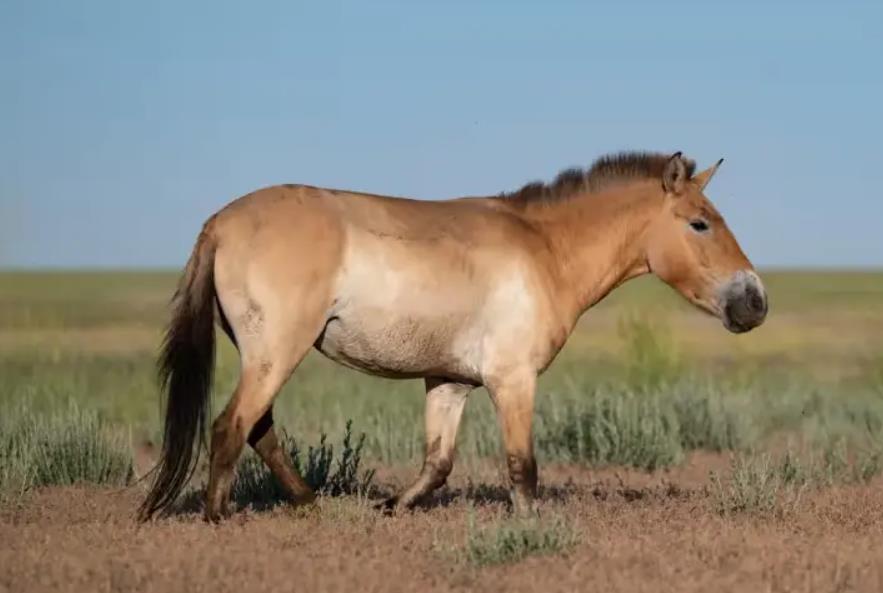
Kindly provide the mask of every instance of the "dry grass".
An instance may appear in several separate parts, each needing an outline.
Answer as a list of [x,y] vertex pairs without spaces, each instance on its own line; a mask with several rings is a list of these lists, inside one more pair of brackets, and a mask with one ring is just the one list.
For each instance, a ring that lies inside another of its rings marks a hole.
[[[498,537],[500,525],[508,525],[494,473],[470,477],[485,480],[480,488],[460,474],[430,508],[391,518],[378,513],[358,498],[325,499],[308,511],[244,512],[218,527],[206,526],[197,515],[185,515],[140,527],[131,518],[141,493],[136,489],[56,488],[37,493],[25,503],[0,508],[0,591],[280,591],[294,587],[317,591],[553,591],[596,590],[619,591],[878,591],[883,578],[883,483],[832,487],[811,492],[785,517],[744,514],[722,517],[712,510],[705,485],[709,469],[726,470],[729,461],[723,456],[697,455],[676,470],[653,474],[624,470],[593,471],[567,465],[546,470],[540,525],[545,525],[545,545],[508,546],[542,554],[505,554],[507,536]],[[506,563],[463,562],[459,556],[439,552],[439,541],[468,555],[470,533],[493,533],[491,547]]]

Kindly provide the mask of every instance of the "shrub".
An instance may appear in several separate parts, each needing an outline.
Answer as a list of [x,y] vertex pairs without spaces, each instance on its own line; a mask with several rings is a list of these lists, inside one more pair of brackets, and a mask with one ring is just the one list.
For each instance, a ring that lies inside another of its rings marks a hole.
[[616,393],[606,390],[596,392],[584,402],[573,404],[563,404],[563,408],[547,414],[542,418],[542,429],[538,437],[538,444],[541,451],[549,456],[574,461],[583,461],[596,465],[626,465],[648,470],[671,465],[682,458],[678,420],[671,406],[662,401],[658,397],[632,393]]
[[[353,494],[366,496],[370,490],[374,474],[373,470],[360,472],[365,435],[361,435],[354,445],[352,437],[352,422],[348,421],[342,438],[339,458],[335,461],[333,446],[327,443],[326,435],[322,434],[318,445],[309,447],[304,462],[297,440],[287,435],[283,435],[282,444],[292,464],[318,494],[326,496],[337,496]],[[240,463],[232,496],[237,503],[244,506],[250,505],[257,508],[268,508],[287,500],[287,494],[277,480],[256,455],[248,453]]]
[[738,513],[751,513],[768,514],[775,510],[779,502],[779,495],[783,482],[769,455],[734,458],[731,464],[731,477],[728,484],[724,484],[718,475],[712,471],[711,480],[711,497],[714,508],[720,515],[730,515]]
[[744,403],[744,399],[736,395],[724,396],[710,386],[693,383],[672,387],[668,396],[674,409],[674,413],[678,420],[681,446],[686,450],[699,450],[722,451],[740,449],[752,443],[756,437],[756,432],[753,427],[753,413]]
[[0,492],[6,496],[23,493],[28,490],[39,487],[85,483],[105,485],[125,485],[134,477],[131,450],[126,437],[108,428],[96,413],[81,410],[71,402],[63,409],[47,415],[33,415],[23,409],[15,410],[0,423]]

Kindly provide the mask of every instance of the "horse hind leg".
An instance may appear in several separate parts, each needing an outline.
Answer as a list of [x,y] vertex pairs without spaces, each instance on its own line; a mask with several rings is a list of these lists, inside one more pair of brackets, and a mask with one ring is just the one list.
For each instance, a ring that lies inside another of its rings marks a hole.
[[[242,369],[239,383],[231,400],[213,425],[206,513],[209,519],[216,520],[226,511],[236,461],[258,422],[268,413],[279,390],[318,338],[326,322],[334,296],[334,284],[340,270],[344,241],[343,224],[328,207],[312,200],[294,200],[272,212],[280,215],[263,214],[256,209],[263,201],[248,202],[227,216],[217,248],[214,279],[218,302],[239,347]],[[292,485],[297,481],[284,465],[275,431],[258,429],[252,443],[266,463]],[[264,424],[271,427],[271,415]]]
[[[274,429],[272,403],[270,408],[262,415],[251,430],[247,439],[248,443],[276,477],[291,499],[294,505],[307,504],[315,500],[315,494],[290,461]],[[238,349],[238,344],[231,326],[218,302],[219,317],[222,328],[230,340]]]
[[206,518],[211,521],[217,521],[229,514],[228,503],[234,475],[235,466],[246,440],[254,425],[271,405],[273,399],[285,380],[263,374],[258,366],[243,367],[238,385],[229,403],[213,423],[211,441],[209,482],[206,497]]
[[[229,403],[212,425],[209,484],[206,495],[206,519],[216,521],[229,514],[229,501],[236,463],[246,442],[250,442],[266,464],[290,491],[296,502],[305,502],[312,499],[312,492],[287,461],[272,426],[271,408],[274,399],[293,371],[312,346],[320,330],[300,331],[281,339],[269,340],[267,336],[259,342],[252,336],[245,345],[239,340],[242,369],[239,382]],[[254,356],[255,351],[261,352],[261,356]]]

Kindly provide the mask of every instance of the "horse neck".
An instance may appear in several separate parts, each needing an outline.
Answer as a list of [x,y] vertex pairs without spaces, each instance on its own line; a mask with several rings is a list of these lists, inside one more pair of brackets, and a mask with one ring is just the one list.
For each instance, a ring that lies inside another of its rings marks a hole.
[[649,271],[646,259],[646,231],[662,205],[662,196],[655,183],[638,182],[593,194],[581,194],[552,203],[538,204],[536,208],[526,210],[525,215],[544,236],[551,249],[552,259],[548,264],[563,294],[567,294],[575,319],[587,309],[602,299],[612,290],[624,282]]

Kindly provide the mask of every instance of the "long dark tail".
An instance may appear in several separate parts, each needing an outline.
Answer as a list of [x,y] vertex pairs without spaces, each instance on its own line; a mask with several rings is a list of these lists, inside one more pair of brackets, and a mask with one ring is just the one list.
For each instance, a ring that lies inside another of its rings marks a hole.
[[215,350],[214,305],[215,298],[214,273],[215,242],[207,226],[200,235],[180,282],[173,303],[173,316],[166,333],[158,366],[161,389],[166,395],[166,403],[163,442],[161,457],[153,471],[154,475],[150,491],[139,510],[139,520],[147,521],[158,512],[166,512],[181,492],[196,468],[201,451],[205,448]]

